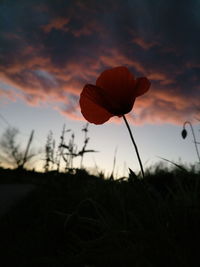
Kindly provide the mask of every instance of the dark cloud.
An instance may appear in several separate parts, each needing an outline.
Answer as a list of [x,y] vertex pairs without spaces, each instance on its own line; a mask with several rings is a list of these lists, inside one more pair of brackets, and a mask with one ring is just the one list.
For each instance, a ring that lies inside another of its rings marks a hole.
[[[104,0],[100,1],[86,0],[75,0],[71,1],[57,0],[40,0],[24,1],[5,0],[0,2],[0,95],[11,99],[21,97],[30,104],[37,105],[42,101],[48,101],[58,103],[58,109],[63,113],[76,118],[79,114],[78,100],[80,91],[85,83],[93,83],[101,71],[107,68],[119,65],[127,65],[136,76],[147,76],[152,82],[151,91],[136,102],[135,112],[139,115],[133,118],[137,123],[148,122],[169,122],[178,123],[193,116],[199,106],[200,92],[200,37],[199,33],[200,27],[199,13],[200,9],[199,1],[147,0]],[[14,93],[13,88],[14,86],[19,93]]]

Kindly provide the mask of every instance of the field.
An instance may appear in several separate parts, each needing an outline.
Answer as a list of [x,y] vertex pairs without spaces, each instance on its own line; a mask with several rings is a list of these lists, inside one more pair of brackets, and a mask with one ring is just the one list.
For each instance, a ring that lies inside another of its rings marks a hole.
[[49,266],[140,266],[196,266],[200,264],[198,243],[200,239],[200,188],[199,184],[200,174],[191,169],[186,171],[176,168],[170,170],[158,168],[154,171],[145,173],[145,178],[141,179],[131,175],[126,179],[113,180],[104,178],[103,175],[97,176],[90,175],[87,171],[78,169],[74,174],[53,172],[39,173],[23,170],[22,171],[0,169],[0,184],[35,184],[35,189],[14,206],[0,218],[0,229],[1,233],[0,246],[1,262],[6,262],[10,266]]

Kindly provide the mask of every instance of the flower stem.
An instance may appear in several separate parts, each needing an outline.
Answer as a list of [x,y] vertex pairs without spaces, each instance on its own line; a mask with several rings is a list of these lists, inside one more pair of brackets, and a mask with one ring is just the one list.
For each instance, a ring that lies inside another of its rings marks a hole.
[[193,127],[190,121],[185,121],[183,127],[185,129],[187,123],[189,126],[190,126],[193,137],[194,142],[197,155],[199,162],[200,164],[200,155],[198,150],[197,143],[194,131]]
[[125,115],[122,115],[123,118],[128,129],[130,136],[136,152],[140,166],[142,175],[144,179],[144,172],[142,163],[140,157],[137,146],[134,140],[130,127],[126,118]]

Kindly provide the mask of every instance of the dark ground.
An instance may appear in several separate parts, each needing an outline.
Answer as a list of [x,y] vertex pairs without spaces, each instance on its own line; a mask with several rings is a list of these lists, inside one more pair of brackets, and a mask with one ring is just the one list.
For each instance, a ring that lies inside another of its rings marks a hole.
[[[155,173],[147,173],[145,180],[132,177],[126,180],[114,181],[90,175],[85,170],[77,170],[76,174],[64,174],[50,173],[42,174],[24,171],[20,172],[0,169],[0,187],[8,188],[8,184],[17,189],[15,193],[21,195],[20,190],[28,184],[34,187],[20,199],[15,195],[18,199],[0,218],[0,256],[1,266],[18,266],[22,267],[29,266],[53,266],[57,267],[64,266],[176,266],[196,266],[200,264],[198,243],[200,239],[200,190],[199,183],[200,175],[191,171],[186,172],[174,170],[170,172],[159,170]],[[7,203],[1,201],[1,206],[9,204],[9,197]]]

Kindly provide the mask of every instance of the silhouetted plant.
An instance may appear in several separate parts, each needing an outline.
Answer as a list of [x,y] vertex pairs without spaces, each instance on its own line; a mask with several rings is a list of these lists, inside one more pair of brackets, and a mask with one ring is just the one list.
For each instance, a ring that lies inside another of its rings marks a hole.
[[64,140],[63,138],[63,143],[60,144],[60,148],[62,148],[62,157],[65,162],[66,166],[65,169],[66,171],[73,170],[73,162],[74,158],[79,157],[81,157],[80,164],[80,168],[83,168],[83,158],[85,153],[88,153],[97,152],[97,151],[90,149],[86,149],[87,146],[89,141],[88,132],[88,122],[82,130],[84,133],[84,140],[83,147],[79,150],[78,151],[78,147],[75,142],[75,134],[73,133],[72,132],[71,137],[67,145]]
[[113,166],[112,171],[110,176],[110,180],[114,180],[114,174],[116,163],[116,162],[117,148],[115,148],[114,156],[113,161]]
[[[63,142],[60,147],[62,150],[62,157],[65,162],[66,166],[65,168],[66,172],[68,170],[72,170],[73,168],[73,160],[75,156],[76,158],[77,154],[77,146],[74,141],[75,137],[75,135],[76,134],[72,133],[68,143],[68,145],[67,145]],[[67,149],[67,152],[64,152],[65,149]]]
[[166,158],[158,157],[159,158],[174,165],[174,166],[178,168],[182,171],[187,172],[187,168],[186,168],[180,164],[177,164],[177,163],[167,159]]
[[195,146],[196,151],[199,163],[200,163],[200,155],[198,149],[198,145],[197,147],[198,142],[197,142],[194,130],[191,122],[189,121],[185,121],[183,125],[183,128],[181,134],[183,139],[184,139],[188,136],[187,135],[186,125],[189,125],[192,133],[193,139]]
[[64,123],[63,128],[60,138],[60,142],[57,149],[56,156],[56,160],[55,160],[57,167],[57,171],[59,172],[60,170],[60,165],[61,167],[62,158],[65,162],[67,166],[69,164],[68,159],[67,160],[64,156],[64,147],[63,147],[65,144],[65,135],[66,133],[72,131],[69,129],[66,130],[66,127]]
[[75,134],[76,133],[72,132],[70,138],[66,140],[66,133],[70,132],[72,130],[66,128],[65,124],[63,127],[62,132],[60,137],[60,141],[58,146],[56,150],[55,147],[55,141],[53,138],[53,133],[50,131],[47,137],[47,139],[45,147],[45,161],[44,168],[47,173],[50,169],[50,165],[51,166],[51,170],[56,169],[59,173],[64,163],[65,168],[64,166],[66,172],[73,172],[74,170],[74,158],[79,157],[80,157],[80,168],[83,168],[83,158],[85,153],[88,153],[97,152],[97,151],[90,149],[86,149],[89,141],[88,132],[88,123],[83,127],[82,131],[84,132],[84,139],[82,148],[79,150],[77,145],[75,142]]
[[87,136],[89,123],[88,122],[85,126],[85,127],[82,128],[82,130],[84,133],[84,143],[83,147],[81,151],[79,151],[80,157],[81,155],[80,168],[84,167],[83,166],[83,157],[86,152],[86,147],[89,141],[89,137]]
[[85,126],[85,128],[84,126],[82,130],[85,134],[84,135],[84,143],[82,149],[78,152],[78,156],[82,157],[81,158],[80,164],[80,168],[83,168],[83,157],[85,153],[90,153],[97,152],[97,151],[89,149],[86,149],[87,146],[90,138],[87,136],[88,132],[88,128],[89,124],[88,122]]
[[53,133],[51,130],[47,136],[47,141],[45,147],[45,163],[44,167],[45,171],[46,172],[50,171],[50,169],[52,170],[55,163],[55,157],[54,159],[55,153],[55,140],[53,138]]
[[23,169],[26,163],[31,161],[30,160],[37,154],[32,152],[30,152],[30,147],[33,140],[34,132],[34,130],[31,131],[26,147],[25,151],[21,149],[20,144],[17,143],[17,135],[19,134],[19,130],[13,127],[8,127],[4,133],[3,134],[0,143],[3,153],[3,155],[1,155],[2,160],[6,163],[7,163],[13,167],[17,167],[19,169]]

